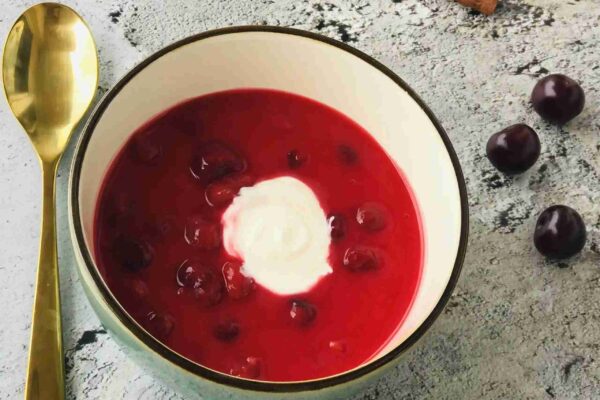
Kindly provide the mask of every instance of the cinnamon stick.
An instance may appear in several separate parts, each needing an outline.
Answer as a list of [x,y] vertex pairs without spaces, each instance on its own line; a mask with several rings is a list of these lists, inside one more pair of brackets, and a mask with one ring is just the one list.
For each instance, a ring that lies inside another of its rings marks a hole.
[[474,9],[487,15],[491,15],[495,11],[498,1],[499,0],[455,0],[459,3],[465,6],[470,7]]

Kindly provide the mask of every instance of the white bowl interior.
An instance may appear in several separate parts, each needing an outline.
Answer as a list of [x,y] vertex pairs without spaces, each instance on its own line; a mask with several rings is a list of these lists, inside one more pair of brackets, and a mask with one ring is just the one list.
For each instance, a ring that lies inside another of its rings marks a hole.
[[98,121],[89,143],[81,169],[79,193],[80,213],[86,245],[92,250],[94,214],[103,178],[113,159],[129,137],[138,127],[158,113],[186,99],[221,90],[251,87],[277,89],[299,94],[317,100],[342,112],[364,127],[392,157],[408,179],[420,210],[424,235],[424,261],[422,277],[415,300],[406,319],[391,341],[371,361],[384,355],[407,339],[428,317],[440,299],[449,281],[456,260],[461,232],[461,204],[456,173],[446,148],[433,122],[413,98],[389,77],[367,62],[337,47],[314,39],[290,34],[267,32],[239,32],[214,36],[179,47],[154,61],[132,78],[114,98]]

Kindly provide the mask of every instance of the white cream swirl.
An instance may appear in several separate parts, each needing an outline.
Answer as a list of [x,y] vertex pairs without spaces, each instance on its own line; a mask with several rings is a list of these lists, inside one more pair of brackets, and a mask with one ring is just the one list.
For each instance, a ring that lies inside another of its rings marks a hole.
[[314,193],[306,184],[295,178],[284,176],[263,181],[252,186],[243,188],[223,215],[223,242],[227,252],[243,260],[242,272],[270,291],[283,295],[307,292],[324,276],[333,271],[328,262],[330,235],[326,216]]

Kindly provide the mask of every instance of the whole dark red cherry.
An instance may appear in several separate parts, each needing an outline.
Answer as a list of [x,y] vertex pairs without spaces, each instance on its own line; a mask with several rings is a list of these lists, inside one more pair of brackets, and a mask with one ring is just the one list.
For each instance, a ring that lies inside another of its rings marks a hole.
[[208,204],[213,207],[223,207],[229,205],[234,198],[235,198],[242,187],[252,186],[254,184],[255,180],[253,176],[243,173],[245,174],[232,174],[227,176],[221,180],[209,184],[205,191],[205,198]]
[[346,221],[344,216],[340,214],[330,214],[327,219],[329,226],[330,231],[330,235],[333,240],[339,240],[345,237],[346,233]]
[[212,268],[209,267],[196,260],[185,260],[178,268],[176,272],[176,283],[181,289],[177,293],[188,290],[192,292],[194,296],[199,303],[205,306],[213,306],[217,304],[222,300],[225,288],[219,276],[213,272]]
[[196,261],[186,260],[180,264],[176,271],[176,282],[179,287],[186,288],[193,288],[200,285],[202,277],[202,272],[208,268]]
[[343,258],[343,266],[354,272],[359,272],[371,270],[378,268],[380,264],[379,258],[375,249],[367,246],[355,246],[347,249]]
[[345,353],[347,349],[347,345],[345,341],[341,340],[333,340],[329,342],[329,348],[334,351],[340,353]]
[[507,174],[516,174],[524,172],[534,165],[540,155],[541,147],[537,133],[530,127],[524,124],[517,124],[508,127],[492,135],[487,142],[486,151],[488,157],[491,163],[499,170]]
[[316,317],[317,313],[316,307],[310,303],[306,301],[300,300],[292,300],[290,303],[290,311],[289,311],[291,319],[300,326],[306,326],[312,323]]
[[205,306],[213,306],[221,302],[225,291],[224,284],[218,276],[210,271],[202,272],[200,279],[194,287],[194,295],[199,303]]
[[243,171],[246,167],[246,161],[227,146],[217,142],[211,142],[200,147],[195,153],[191,161],[190,170],[193,176],[200,181],[205,184],[218,180],[230,174]]
[[287,159],[288,167],[291,169],[297,169],[299,168],[307,161],[308,157],[304,154],[300,152],[297,150],[291,150],[287,155]]
[[126,238],[118,237],[113,244],[113,254],[117,261],[126,269],[135,272],[148,267],[152,262],[154,255],[153,247],[148,242]]
[[142,300],[147,298],[150,292],[150,290],[146,282],[142,280],[138,279],[133,279],[128,282],[128,286],[131,292],[136,300]]
[[238,188],[230,184],[220,181],[209,184],[205,191],[205,198],[208,204],[213,207],[223,207],[231,203],[237,194],[239,190]]
[[357,209],[356,216],[356,220],[361,227],[368,231],[374,232],[379,231],[385,228],[387,224],[387,212],[381,204],[374,202],[366,202]]
[[238,261],[227,261],[222,267],[222,273],[226,289],[229,296],[230,297],[237,300],[241,299],[249,295],[255,289],[255,283],[253,279],[244,275],[241,271],[242,263]]
[[234,340],[238,337],[240,332],[240,328],[239,324],[235,321],[230,319],[231,320],[226,320],[217,324],[213,331],[214,336],[218,339],[225,342],[230,342]]
[[577,82],[567,76],[560,74],[554,74],[545,77],[537,82],[532,92],[531,99],[531,103],[538,114],[543,118],[553,123],[561,125],[566,123],[581,113],[585,103],[585,95],[583,90]]
[[538,218],[536,225],[534,236],[534,243],[539,252],[547,257],[555,259],[563,259],[568,258],[580,252],[586,243],[586,228],[582,217],[573,209],[567,206],[561,205],[554,205],[543,211]]
[[173,330],[175,323],[174,319],[171,315],[167,314],[162,314],[152,311],[147,314],[145,319],[142,323],[149,333],[158,339],[162,341],[166,340],[170,335]]
[[355,149],[347,145],[340,145],[337,149],[338,158],[346,165],[353,165],[357,163],[359,157]]
[[197,215],[189,217],[185,226],[184,235],[185,241],[190,245],[203,250],[211,250],[219,247],[221,243],[221,230],[220,223],[209,221]]

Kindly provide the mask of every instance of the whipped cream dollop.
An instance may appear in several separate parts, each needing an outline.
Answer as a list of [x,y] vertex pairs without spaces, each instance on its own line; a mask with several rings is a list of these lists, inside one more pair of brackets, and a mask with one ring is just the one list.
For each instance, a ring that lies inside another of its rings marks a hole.
[[223,243],[227,252],[243,261],[242,272],[270,291],[282,295],[289,295],[308,291],[323,277],[333,271],[328,261],[330,236],[327,218],[315,194],[306,184],[295,178],[284,176],[259,182],[253,186],[242,188],[222,217],[223,227]]

